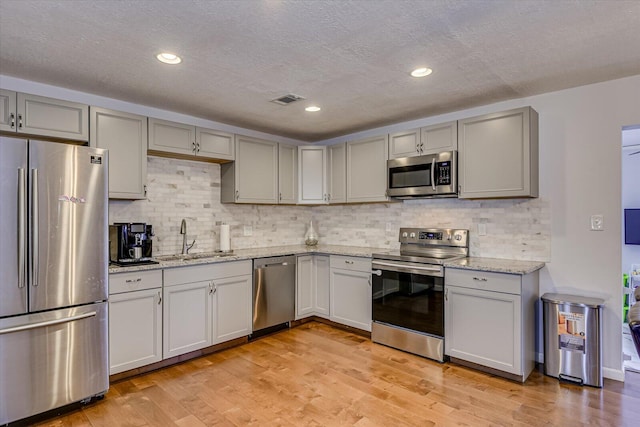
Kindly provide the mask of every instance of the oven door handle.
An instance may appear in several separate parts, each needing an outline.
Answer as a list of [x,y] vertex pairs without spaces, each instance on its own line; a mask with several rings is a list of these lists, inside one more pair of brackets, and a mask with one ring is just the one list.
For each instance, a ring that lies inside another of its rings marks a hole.
[[443,275],[443,271],[442,267],[438,266],[426,266],[410,265],[373,260],[372,263],[372,268],[380,268],[384,270],[399,272],[413,273],[417,274],[437,276],[442,277]]

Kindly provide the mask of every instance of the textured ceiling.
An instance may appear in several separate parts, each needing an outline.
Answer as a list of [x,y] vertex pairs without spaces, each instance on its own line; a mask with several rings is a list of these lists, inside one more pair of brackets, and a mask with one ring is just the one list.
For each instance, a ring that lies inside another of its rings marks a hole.
[[[511,0],[331,1],[238,0],[234,1],[114,1],[58,1],[0,0],[0,74],[66,87],[306,141],[321,140],[361,130],[484,104],[633,75],[640,73],[640,0],[622,1]],[[185,60],[178,66],[163,65],[154,58],[161,51],[177,52]],[[283,107],[268,101],[289,92],[308,99]],[[418,80],[409,76],[409,70],[422,65],[435,69],[431,76]],[[321,105],[321,113],[305,113],[305,105]]]

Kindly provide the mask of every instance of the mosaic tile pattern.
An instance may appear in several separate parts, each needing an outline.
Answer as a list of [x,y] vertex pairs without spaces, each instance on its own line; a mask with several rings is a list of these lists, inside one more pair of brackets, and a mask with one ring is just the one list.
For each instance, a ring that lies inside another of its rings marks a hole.
[[[237,249],[259,247],[303,244],[307,223],[313,218],[322,244],[391,248],[398,248],[398,228],[411,226],[422,227],[466,228],[470,230],[470,256],[543,261],[550,261],[550,204],[544,199],[525,199],[473,201],[453,199],[428,199],[391,203],[308,207],[300,206],[235,205],[220,203],[220,167],[216,164],[149,156],[148,161],[148,200],[130,201],[109,201],[109,222],[145,222],[153,224],[155,230],[154,255],[178,254],[181,250],[182,237],[179,233],[181,219],[186,218],[189,242],[197,240],[192,252],[214,251],[219,248],[219,225],[224,222],[231,225],[231,247]],[[479,223],[486,223],[487,236],[478,236],[476,231]],[[252,236],[244,236],[245,225],[252,228]]]

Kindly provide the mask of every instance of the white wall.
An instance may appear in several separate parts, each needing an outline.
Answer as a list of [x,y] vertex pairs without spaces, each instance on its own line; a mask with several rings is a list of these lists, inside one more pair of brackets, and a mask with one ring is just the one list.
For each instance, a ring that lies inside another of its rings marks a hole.
[[[521,216],[520,207],[530,203],[541,212],[527,213],[532,222],[541,217],[550,229],[550,249],[543,249],[542,260],[549,261],[541,273],[541,292],[563,292],[600,297],[606,300],[603,341],[604,375],[609,378],[622,379],[621,318],[622,291],[621,286],[621,131],[623,126],[640,123],[640,75],[522,99],[503,102],[358,133],[321,142],[328,144],[399,129],[419,126],[530,105],[539,112],[540,124],[540,201],[505,203],[514,218]],[[396,223],[398,208],[408,221],[417,218],[425,222],[430,220],[445,221],[445,215],[435,214],[442,203],[462,203],[444,207],[452,210],[473,208],[462,201],[436,202],[422,201],[397,205],[364,205],[349,207],[330,207],[308,208],[313,215],[321,216],[320,233],[332,240],[332,218],[336,213],[342,225],[361,224],[361,214],[369,214],[378,228],[389,222]],[[281,209],[277,207],[242,207],[224,214],[247,218],[241,221],[257,220],[273,238],[279,233],[267,224],[290,213],[300,220],[308,218],[307,208]],[[108,103],[103,99],[105,107],[196,124],[202,119],[189,118],[182,120],[179,115],[139,106],[134,109],[128,104],[118,108],[119,102]],[[39,93],[40,85],[0,76],[0,85],[9,89],[63,98],[67,90]],[[485,201],[478,204],[478,213],[467,217],[455,211],[453,215],[471,222],[484,217],[483,209],[492,214],[501,208],[501,201]],[[363,240],[369,244],[379,242],[392,246],[395,237],[381,230],[373,237],[364,235]],[[604,214],[605,230],[599,232],[589,231],[589,219],[592,214]],[[118,204],[118,209],[135,211],[146,202],[132,202],[130,206]],[[493,254],[491,248],[476,247],[475,255]],[[84,102],[84,95],[75,94],[78,101]],[[522,255],[515,251],[510,256],[517,258]],[[297,233],[302,234],[303,227],[298,226]],[[250,240],[261,242],[258,235]],[[416,215],[405,215],[412,210]],[[249,242],[238,241],[243,246]]]
[[[640,208],[640,153],[632,156],[630,154],[640,151],[640,128],[623,130],[622,169],[622,209],[629,208]],[[623,213],[622,218],[622,271],[628,273],[632,264],[640,264],[640,245],[624,245],[624,215]]]

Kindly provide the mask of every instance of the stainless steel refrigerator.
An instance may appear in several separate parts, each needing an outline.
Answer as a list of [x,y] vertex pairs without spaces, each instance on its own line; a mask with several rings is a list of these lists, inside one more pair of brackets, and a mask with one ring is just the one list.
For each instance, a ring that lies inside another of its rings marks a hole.
[[106,150],[59,143],[0,137],[0,425],[103,394],[108,390],[108,343],[107,300],[108,296],[107,183],[108,158]]

